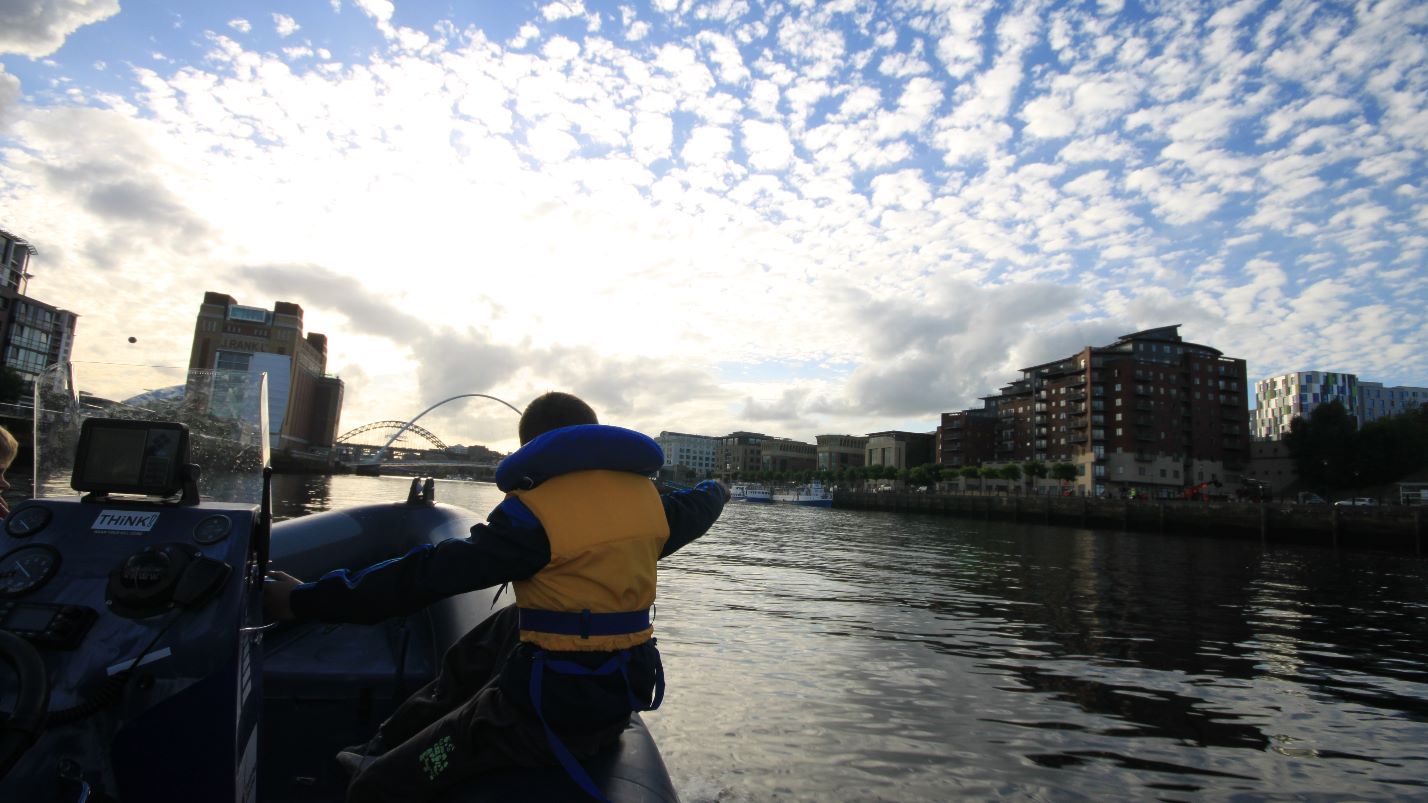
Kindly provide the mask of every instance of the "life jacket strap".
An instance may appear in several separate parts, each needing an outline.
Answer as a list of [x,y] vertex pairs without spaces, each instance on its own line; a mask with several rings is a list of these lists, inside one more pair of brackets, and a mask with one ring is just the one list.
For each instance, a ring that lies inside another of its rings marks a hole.
[[526,608],[518,608],[520,630],[581,637],[622,635],[638,633],[653,626],[649,609],[629,612],[593,613],[588,609],[577,612],[565,612]]
[[662,662],[658,660],[654,700],[649,705],[636,700],[629,683],[628,666],[631,658],[629,650],[620,650],[598,667],[593,669],[572,661],[549,658],[545,650],[538,650],[533,657],[529,689],[532,704],[545,732],[550,749],[570,778],[589,796],[602,803],[610,803],[585,769],[558,737],[547,721],[543,711],[542,699],[543,677],[547,669],[558,674],[580,676],[604,676],[618,672],[624,677],[629,705],[632,711],[650,711],[658,708],[664,696],[665,680]]

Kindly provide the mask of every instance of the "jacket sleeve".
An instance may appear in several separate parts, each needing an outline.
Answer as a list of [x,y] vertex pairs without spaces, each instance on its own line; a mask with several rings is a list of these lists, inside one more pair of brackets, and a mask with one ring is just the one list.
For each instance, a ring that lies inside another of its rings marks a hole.
[[661,496],[670,530],[670,535],[661,553],[660,558],[667,557],[704,534],[719,517],[728,498],[722,486],[711,480],[700,483],[693,488],[677,491]]
[[419,546],[402,555],[353,572],[347,569],[332,570],[315,581],[296,586],[289,600],[295,617],[329,622],[372,623],[391,617],[407,615],[448,596],[531,577],[550,561],[549,540],[534,515],[516,497],[509,497],[491,512],[486,523],[473,526],[470,536]]

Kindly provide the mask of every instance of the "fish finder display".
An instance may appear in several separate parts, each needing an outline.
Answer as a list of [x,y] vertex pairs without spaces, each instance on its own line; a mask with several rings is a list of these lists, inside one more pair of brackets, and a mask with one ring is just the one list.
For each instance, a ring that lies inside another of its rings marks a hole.
[[71,485],[75,490],[102,493],[119,493],[167,496],[182,489],[179,467],[188,461],[188,431],[184,425],[170,422],[153,422],[91,418],[83,423]]

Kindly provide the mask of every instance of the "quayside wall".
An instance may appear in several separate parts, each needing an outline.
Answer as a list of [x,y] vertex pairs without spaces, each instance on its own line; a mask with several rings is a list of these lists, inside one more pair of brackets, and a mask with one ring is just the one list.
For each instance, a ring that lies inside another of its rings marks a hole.
[[1306,544],[1351,548],[1385,549],[1422,555],[1425,544],[1425,506],[1334,507],[1325,505],[1311,506],[1269,502],[1102,499],[1097,498],[1020,495],[974,495],[904,492],[870,492],[839,490],[833,493],[834,508],[937,513],[962,517],[1140,532],[1171,533],[1210,537],[1257,538],[1265,542]]

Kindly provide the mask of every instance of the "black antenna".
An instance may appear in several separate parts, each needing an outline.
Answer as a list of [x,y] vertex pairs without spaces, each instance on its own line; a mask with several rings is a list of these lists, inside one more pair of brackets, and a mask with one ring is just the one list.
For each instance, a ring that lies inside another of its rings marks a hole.
[[257,531],[255,533],[257,540],[256,550],[257,568],[257,578],[265,578],[270,552],[272,513],[271,482],[273,474],[272,466],[265,466],[263,470],[263,483]]

